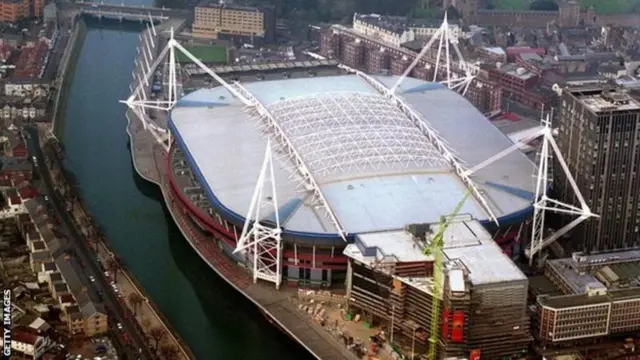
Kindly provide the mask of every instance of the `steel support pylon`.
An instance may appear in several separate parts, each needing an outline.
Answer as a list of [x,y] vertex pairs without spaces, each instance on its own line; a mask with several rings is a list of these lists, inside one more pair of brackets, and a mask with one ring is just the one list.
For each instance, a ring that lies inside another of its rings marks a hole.
[[[389,91],[393,94],[406,78],[413,70],[427,53],[432,50],[433,45],[437,42],[437,48],[435,60],[435,65],[433,73],[433,82],[438,81],[450,89],[465,95],[469,87],[475,76],[472,72],[470,67],[465,60],[458,46],[458,39],[454,34],[448,22],[446,12],[442,24],[425,45],[421,51],[392,87]],[[457,62],[452,60],[451,48],[453,48],[457,58]],[[463,76],[457,75],[460,71],[464,72]],[[444,72],[444,77],[440,76],[440,72]],[[432,65],[427,64],[427,69]]]
[[[131,94],[128,99],[122,101],[141,122],[144,130],[148,131],[162,148],[168,152],[173,138],[168,130],[167,120],[168,115],[161,118],[153,116],[149,112],[157,111],[168,113],[174,108],[183,94],[182,85],[182,72],[176,57],[176,50],[183,54],[201,70],[212,77],[235,97],[239,99],[248,107],[251,103],[220,77],[176,41],[173,28],[169,30],[170,36],[166,45],[160,52],[156,42],[156,36],[159,35],[152,23],[140,36],[140,42],[135,61],[136,66],[132,74],[133,82],[130,88]],[[152,90],[154,75],[163,63],[163,82],[162,91],[153,98]]]
[[[532,221],[532,236],[529,249],[524,250],[532,265],[534,256],[549,245],[584,221],[592,217],[600,217],[593,213],[584,198],[554,138],[554,131],[551,125],[551,117],[549,114],[542,118],[539,130],[520,140],[504,150],[488,159],[476,165],[467,171],[468,176],[495,162],[526,144],[541,137],[542,142],[539,154],[539,162],[536,172],[536,191],[533,203],[534,213]],[[579,207],[564,203],[558,200],[550,198],[547,194],[550,182],[550,160],[552,154],[555,155],[579,203]],[[560,214],[578,216],[574,220],[548,236],[545,236],[545,220],[547,211]]]
[[[532,236],[529,248],[525,252],[531,265],[536,254],[555,241],[589,218],[599,216],[592,212],[585,200],[553,136],[553,131],[551,125],[551,118],[549,114],[542,120],[543,130],[543,140],[539,155],[539,161],[537,173],[536,191],[534,205],[534,213],[532,221]],[[572,188],[573,192],[579,203],[579,207],[564,203],[551,198],[547,195],[550,179],[550,165],[553,154],[555,156]],[[558,230],[546,236],[545,231],[545,218],[547,212],[576,216],[576,218]]]
[[[274,283],[278,290],[282,280],[282,238],[276,189],[273,160],[270,141],[268,141],[264,159],[243,228],[241,236],[233,253],[244,252],[253,260],[253,274],[254,284],[259,279]],[[261,213],[263,208],[267,208],[267,214]]]

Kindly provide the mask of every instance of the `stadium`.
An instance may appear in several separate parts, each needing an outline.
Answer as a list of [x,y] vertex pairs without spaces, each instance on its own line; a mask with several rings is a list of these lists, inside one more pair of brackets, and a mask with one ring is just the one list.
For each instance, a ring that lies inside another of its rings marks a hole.
[[[515,151],[469,175],[465,171],[512,146],[513,142],[459,94],[438,83],[406,77],[395,93],[398,99],[387,96],[364,77],[352,74],[266,80],[242,85],[266,110],[270,119],[251,111],[226,87],[203,88],[183,96],[169,114],[168,127],[174,139],[167,162],[170,183],[197,228],[218,238],[222,249],[239,263],[248,265],[246,255],[234,251],[243,229],[268,145],[272,148],[275,193],[261,199],[268,202],[277,196],[277,211],[264,210],[266,216],[259,220],[274,224],[277,212],[282,233],[282,282],[291,286],[342,287],[347,276],[348,258],[343,252],[347,243],[353,242],[356,235],[403,230],[409,224],[436,223],[441,216],[450,212],[468,191],[472,193],[460,212],[479,222],[498,240],[510,240],[533,211],[535,181],[532,175],[536,166],[525,154]],[[373,76],[374,80],[390,89],[398,80],[398,76]],[[308,187],[310,179],[315,187]]]

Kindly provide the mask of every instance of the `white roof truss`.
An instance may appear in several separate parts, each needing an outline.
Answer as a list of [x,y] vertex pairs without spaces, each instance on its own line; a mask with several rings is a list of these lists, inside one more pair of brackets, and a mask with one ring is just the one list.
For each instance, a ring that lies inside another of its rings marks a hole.
[[472,193],[477,201],[479,201],[488,218],[498,224],[498,219],[475,183],[471,178],[465,166],[462,162],[454,153],[446,142],[431,125],[431,124],[408,105],[399,97],[388,88],[377,80],[367,75],[360,71],[341,65],[343,69],[356,74],[365,80],[381,94],[386,96],[393,101],[399,110],[417,126],[454,170],[459,179],[463,182]]
[[314,177],[307,164],[278,122],[266,107],[251,93],[243,86],[236,82],[233,85],[235,90],[243,98],[248,100],[252,104],[248,107],[256,113],[253,115],[260,119],[265,127],[269,129],[271,137],[279,144],[282,151],[287,155],[289,159],[294,165],[297,173],[304,182],[305,189],[313,195],[313,202],[322,208],[342,239],[346,241],[347,232],[343,227],[323,194],[319,184]]
[[439,153],[425,138],[421,131],[388,99],[378,94],[360,93],[328,93],[320,95],[282,100],[269,106],[269,111],[274,115],[282,129],[320,182],[330,181],[329,176],[335,174],[369,173],[384,170],[399,170],[411,168],[448,169],[449,165],[444,161]]

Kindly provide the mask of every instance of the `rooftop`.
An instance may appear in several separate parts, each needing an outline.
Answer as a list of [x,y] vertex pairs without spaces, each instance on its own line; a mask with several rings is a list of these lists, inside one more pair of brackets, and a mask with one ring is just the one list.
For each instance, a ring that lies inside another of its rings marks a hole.
[[70,291],[74,296],[83,317],[88,318],[98,313],[104,313],[104,310],[101,304],[94,303],[86,289],[86,285],[83,283],[78,274],[82,270],[76,264],[74,259],[65,260],[64,256],[59,256],[56,260],[57,265],[65,280],[69,286]]
[[[487,231],[478,221],[467,219],[459,219],[455,218],[450,224],[444,235],[443,259],[445,263],[450,262],[460,264],[466,269],[471,283],[475,286],[514,281],[526,280],[526,277],[513,262],[506,256]],[[431,241],[433,232],[426,236],[426,241],[417,240],[414,236],[405,231],[393,231],[374,233],[358,234],[355,243],[348,245],[344,251],[345,255],[362,263],[370,265],[400,262],[433,261],[432,257],[423,254],[423,250]],[[415,286],[425,280],[415,278],[403,278],[404,281]],[[437,230],[437,224],[433,224],[432,228]]]
[[[569,258],[556,259],[547,261],[547,266],[554,271],[575,294],[582,294],[586,293],[587,285],[597,283],[603,285],[607,285],[609,290],[619,289],[623,287],[640,287],[640,279],[637,278],[640,273],[640,250],[630,250],[626,251],[605,253],[590,255],[584,255],[578,254],[573,257]],[[603,284],[604,280],[607,284]]]
[[[443,22],[439,19],[438,20],[420,19],[409,19],[408,17],[373,14],[360,14],[356,13],[354,16],[354,20],[356,19],[360,21],[389,31],[395,33],[400,34],[412,28],[439,28]],[[459,23],[455,20],[448,20],[450,26],[454,26]]]
[[589,110],[594,113],[614,111],[621,111],[640,110],[640,103],[639,103],[624,91],[619,89],[607,89],[597,85],[591,87],[571,88],[569,91]]
[[552,297],[550,296],[540,296],[537,301],[542,306],[558,309],[598,304],[605,304],[613,301],[617,301],[629,299],[635,299],[640,297],[640,288],[635,288],[633,289],[626,289],[610,291],[603,295],[590,295],[586,294],[557,296]]
[[[229,216],[242,222],[250,204],[256,177],[263,161],[267,140],[271,138],[275,153],[274,168],[281,223],[289,231],[334,235],[336,231],[331,223],[316,211],[316,205],[300,187],[297,168],[292,159],[285,156],[284,146],[291,145],[303,160],[337,218],[349,234],[403,229],[407,223],[434,223],[442,214],[452,210],[467,190],[442,154],[419,128],[423,121],[431,126],[470,168],[512,145],[511,140],[462,97],[440,85],[410,78],[396,91],[421,118],[419,125],[409,118],[391,101],[357,75],[334,76],[254,82],[244,85],[269,111],[288,140],[273,137],[273,128],[265,128],[264,120],[246,112],[244,106],[223,87],[198,90],[183,97],[172,112],[169,125],[197,178],[203,186],[212,205]],[[533,196],[533,164],[523,153],[515,152],[473,174],[473,179],[486,198],[493,213],[500,219],[529,212]],[[482,222],[489,219],[477,198],[469,198],[461,211]],[[378,80],[390,87],[398,78],[379,76]]]

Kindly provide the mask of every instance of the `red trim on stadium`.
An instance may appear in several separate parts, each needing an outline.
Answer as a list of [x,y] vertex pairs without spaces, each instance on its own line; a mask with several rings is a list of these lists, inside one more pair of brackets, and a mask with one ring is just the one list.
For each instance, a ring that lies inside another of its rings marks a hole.
[[[174,192],[190,214],[193,221],[203,228],[213,233],[218,234],[220,239],[232,247],[236,246],[235,234],[231,231],[226,229],[223,225],[216,223],[213,218],[204,211],[193,204],[186,196],[180,187],[176,184],[171,165],[172,151],[172,147],[167,154],[167,169],[169,181]],[[299,263],[295,265],[300,268],[321,269],[344,270],[348,261],[347,257],[341,254],[332,256],[328,254],[315,254],[315,260],[321,263],[315,265],[311,263]],[[296,258],[300,260],[310,261],[314,261],[314,255],[308,251],[300,251],[296,254],[292,249],[284,249],[283,256],[287,265],[286,258]]]

